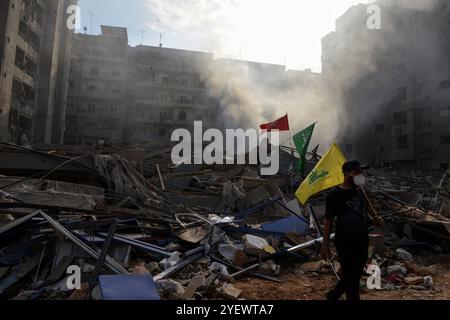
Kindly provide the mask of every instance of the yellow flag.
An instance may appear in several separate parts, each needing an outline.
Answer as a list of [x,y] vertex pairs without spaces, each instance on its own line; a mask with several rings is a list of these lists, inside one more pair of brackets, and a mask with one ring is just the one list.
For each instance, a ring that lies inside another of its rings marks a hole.
[[346,159],[338,145],[334,144],[297,190],[296,196],[300,202],[304,205],[311,196],[320,192],[321,191],[337,186],[344,182],[344,175],[341,168],[346,161]]

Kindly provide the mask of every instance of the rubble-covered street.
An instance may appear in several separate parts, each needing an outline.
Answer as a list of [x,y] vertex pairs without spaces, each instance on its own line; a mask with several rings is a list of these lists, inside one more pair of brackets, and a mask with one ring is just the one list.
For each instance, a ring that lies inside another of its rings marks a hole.
[[[279,174],[269,178],[260,178],[258,166],[229,166],[173,165],[170,161],[170,145],[161,144],[143,149],[83,149],[69,151],[64,149],[30,150],[2,143],[2,159],[15,159],[2,163],[0,182],[1,200],[0,296],[4,299],[25,300],[60,299],[64,300],[139,299],[201,299],[323,300],[326,292],[332,288],[340,274],[338,261],[326,262],[319,258],[325,192],[314,197],[304,209],[292,193],[304,178],[281,164]],[[369,172],[367,190],[369,199],[385,222],[384,230],[372,228],[368,265],[378,265],[381,271],[381,289],[367,289],[369,274],[365,275],[361,284],[364,299],[449,299],[450,262],[449,257],[450,222],[449,181],[447,173],[401,172],[374,169]],[[81,273],[80,289],[76,290],[76,282],[68,269],[77,265]],[[308,166],[315,166],[315,155],[310,155]]]
[[[404,319],[422,301],[450,299],[450,0],[84,0],[0,0],[0,303],[16,305],[18,301],[45,306],[45,314],[55,314],[60,320],[78,310],[91,319],[94,315],[78,305],[100,305],[102,318],[107,311],[125,316],[200,318],[250,316],[266,317],[303,316],[309,306],[317,318],[326,310],[336,319],[339,307],[321,308],[308,301],[410,300],[412,307],[396,308]],[[362,313],[345,309],[345,315],[386,316],[384,308],[364,307]],[[144,301],[142,313],[115,301]],[[39,309],[14,307],[13,312],[27,310],[37,316]],[[438,310],[427,306],[421,310],[431,315]]]

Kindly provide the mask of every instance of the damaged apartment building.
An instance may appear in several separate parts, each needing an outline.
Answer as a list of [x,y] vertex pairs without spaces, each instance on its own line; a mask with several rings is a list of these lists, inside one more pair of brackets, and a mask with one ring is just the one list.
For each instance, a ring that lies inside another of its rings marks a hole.
[[72,32],[66,25],[68,5],[76,4],[76,0],[1,0],[0,5],[0,123],[0,141],[10,142],[22,145],[28,145],[32,143],[46,143],[61,144],[64,130],[67,89],[66,83],[69,75],[70,47]]
[[100,142],[115,144],[128,143],[144,143],[156,138],[167,138],[173,129],[184,128],[191,129],[195,120],[200,120],[207,126],[213,124],[215,116],[212,107],[213,102],[208,96],[201,67],[209,64],[213,59],[212,54],[206,53],[140,45],[133,47],[128,45],[127,28],[102,26],[102,35],[77,34],[74,42],[66,123],[65,144],[83,144],[91,145]]
[[450,3],[446,0],[427,1],[433,6],[424,7],[424,2],[397,0],[380,0],[374,3],[380,6],[381,28],[372,30],[367,27],[368,14],[366,4],[351,7],[336,23],[336,30],[323,38],[323,76],[328,85],[340,99],[343,109],[343,114],[340,141],[344,150],[349,156],[362,159],[378,167],[389,166],[404,169],[447,169],[450,163],[450,60],[448,56],[450,49]]
[[[245,102],[236,97],[231,85],[226,84],[228,78],[246,78],[249,82],[258,83],[258,87],[269,92],[297,86],[304,88],[319,82],[321,76],[310,71],[286,71],[286,66],[230,59],[215,59],[212,53],[174,49],[161,46],[129,45],[126,27],[101,26],[101,35],[76,34],[73,46],[66,122],[65,143],[69,145],[95,145],[99,144],[124,145],[140,145],[159,139],[166,141],[174,130],[180,128],[193,130],[194,121],[202,121],[204,129],[211,128],[224,128],[230,125],[226,116],[226,108],[231,104],[242,104],[243,109]],[[248,119],[234,119],[231,127],[240,127],[248,125]],[[222,87],[210,87],[217,82],[221,82]]]

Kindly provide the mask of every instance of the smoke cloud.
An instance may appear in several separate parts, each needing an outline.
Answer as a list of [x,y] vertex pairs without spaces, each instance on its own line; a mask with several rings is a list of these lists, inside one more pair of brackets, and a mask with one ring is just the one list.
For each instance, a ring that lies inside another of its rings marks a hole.
[[[366,46],[356,46],[355,59],[338,82],[328,81],[314,73],[298,74],[287,72],[280,66],[266,66],[267,70],[256,69],[252,64],[231,62],[222,58],[229,58],[268,62],[280,65],[286,64],[298,69],[309,67],[320,72],[321,38],[335,29],[335,20],[353,5],[375,1],[341,0],[314,0],[309,1],[283,0],[147,0],[150,11],[158,17],[158,22],[149,25],[155,30],[183,35],[185,42],[201,50],[213,52],[217,59],[207,69],[205,76],[210,96],[219,101],[219,118],[224,128],[241,128],[257,127],[262,123],[272,121],[288,112],[293,133],[317,121],[316,132],[313,143],[321,143],[322,151],[343,134],[343,128],[350,127],[356,133],[365,129],[370,118],[378,112],[378,100],[367,97],[371,112],[362,119],[347,113],[349,101],[344,98],[347,93],[357,87],[359,83],[380,72],[379,55],[385,55],[389,47],[400,40],[393,30],[391,40],[383,43],[371,35],[364,39]],[[409,9],[431,11],[436,4],[436,0],[378,0],[379,5],[398,6]]]

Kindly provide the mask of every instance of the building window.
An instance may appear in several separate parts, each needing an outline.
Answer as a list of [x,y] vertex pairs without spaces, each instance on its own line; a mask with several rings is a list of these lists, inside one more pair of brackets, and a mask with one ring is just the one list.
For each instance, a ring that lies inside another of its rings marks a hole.
[[36,77],[37,69],[37,64],[29,58],[27,57],[25,57],[25,71],[28,75],[34,79]]
[[450,79],[443,81],[439,84],[439,89],[442,89],[440,90],[450,88]]
[[90,91],[94,92],[98,90],[98,87],[95,85],[89,85],[87,88],[88,91]]
[[114,88],[110,91],[114,94],[120,94],[121,93],[121,89],[115,88]]
[[181,79],[181,85],[184,86],[188,86],[188,80],[186,79]]
[[30,103],[34,102],[35,98],[35,93],[33,88],[24,83],[23,83],[16,79],[13,80],[12,92],[12,96],[17,99],[21,102],[26,103]]
[[179,116],[179,120],[182,121],[186,121],[187,119],[187,115],[185,111],[184,111],[180,113]]
[[201,115],[197,115],[196,117],[196,121],[203,121],[203,118],[205,118]]
[[447,136],[441,136],[441,144],[450,144],[450,135],[445,135]]
[[94,67],[92,68],[91,69],[91,74],[92,76],[96,76],[99,75],[100,69],[99,71],[99,67]]
[[450,108],[443,108],[439,110],[440,117],[449,117],[450,115]]
[[168,101],[168,96],[166,94],[162,94],[161,97],[161,101]]
[[115,77],[120,77],[120,72],[118,71],[112,71],[112,76]]
[[42,26],[43,22],[43,20],[44,12],[42,8],[39,4],[35,2],[34,5],[33,10],[34,8],[34,17],[36,21],[39,26]]
[[17,46],[16,48],[15,61],[15,65],[22,70],[24,69],[25,54],[23,50]]
[[22,19],[19,23],[19,34],[22,39],[26,41],[27,41],[28,33],[28,26]]
[[406,136],[401,136],[397,138],[397,149],[399,150],[403,150],[408,149],[408,137]]
[[398,89],[398,100],[401,101],[405,101],[407,98],[407,89],[406,87],[402,87]]
[[88,107],[88,113],[95,113],[96,111],[96,105],[92,104],[89,104]]
[[408,123],[407,118],[407,112],[398,112],[393,114],[393,122],[395,126],[404,125],[405,125]]

